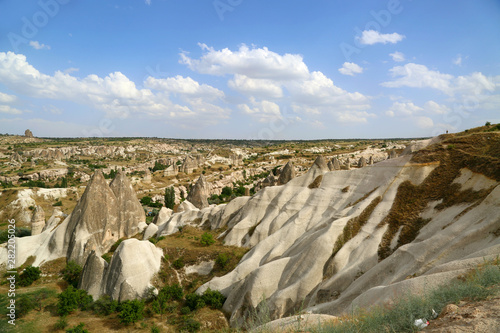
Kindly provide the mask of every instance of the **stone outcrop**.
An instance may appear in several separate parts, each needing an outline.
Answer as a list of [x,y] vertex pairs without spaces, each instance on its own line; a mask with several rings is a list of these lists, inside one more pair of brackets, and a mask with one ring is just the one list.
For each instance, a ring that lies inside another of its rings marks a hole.
[[374,163],[373,156],[370,156],[369,158],[368,165],[373,165]]
[[109,248],[120,238],[120,218],[119,203],[114,193],[105,180],[101,171],[97,169],[89,182],[80,200],[73,211],[67,227],[65,239],[68,240],[68,260],[74,260],[82,266],[93,249],[99,255],[106,253]]
[[145,224],[146,220],[144,211],[129,180],[123,171],[119,170],[109,186],[117,199],[118,211],[118,218],[119,222],[118,229],[118,238],[131,237],[141,231],[141,229],[145,228]]
[[358,162],[358,167],[360,168],[365,167],[367,166],[367,162],[365,158],[364,157],[360,157],[359,161]]
[[53,212],[52,215],[45,224],[44,228],[43,228],[42,232],[46,230],[52,231],[53,229],[59,225],[65,215],[64,215],[60,209],[56,207]]
[[295,169],[291,161],[288,161],[281,171],[280,175],[278,179],[278,185],[283,185],[287,183],[294,178],[295,178],[296,174],[295,173]]
[[349,170],[350,170],[351,166],[351,163],[349,158],[348,157],[345,163],[346,169]]
[[42,207],[38,205],[37,205],[34,210],[33,215],[31,221],[31,235],[37,235],[41,233],[45,226],[45,213]]
[[80,288],[85,290],[96,299],[103,295],[108,295],[114,300],[122,301],[135,299],[145,297],[148,290],[152,286],[150,282],[154,275],[159,271],[163,254],[162,250],[155,247],[150,241],[142,241],[132,238],[122,242],[114,253],[109,265],[93,251],[86,261],[79,284]]
[[201,209],[209,206],[208,202],[209,190],[210,186],[203,175],[200,176],[195,184],[191,189],[186,199],[193,204],[196,208]]
[[193,157],[191,155],[187,155],[184,160],[181,166],[180,171],[186,173],[186,174],[190,174],[194,172],[192,171],[198,167],[198,165],[197,160]]
[[166,222],[168,221],[168,220],[171,216],[173,212],[171,209],[164,207],[162,207],[154,218],[152,222],[154,224],[158,226],[160,226]]
[[177,165],[173,164],[164,169],[163,174],[164,177],[171,176],[176,176],[178,173],[178,169]]
[[339,170],[341,169],[339,159],[336,157],[334,157],[333,160],[333,170]]
[[397,158],[398,156],[397,152],[395,150],[391,150],[389,154],[389,157],[387,158],[392,159]]
[[34,137],[32,132],[28,129],[27,129],[24,134],[24,136],[28,138],[32,138]]
[[277,181],[275,176],[274,176],[271,171],[268,176],[261,182],[260,187],[263,188],[271,186],[273,186],[277,185]]

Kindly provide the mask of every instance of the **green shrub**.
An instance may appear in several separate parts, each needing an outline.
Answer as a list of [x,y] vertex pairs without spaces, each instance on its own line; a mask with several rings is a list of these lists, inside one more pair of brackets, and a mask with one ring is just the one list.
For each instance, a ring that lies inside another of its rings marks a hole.
[[119,305],[118,301],[114,300],[113,301],[109,295],[104,295],[92,304],[92,311],[98,315],[102,315],[107,316],[117,311],[119,306]]
[[65,267],[62,272],[64,282],[65,281],[70,285],[72,285],[76,289],[82,272],[82,267],[79,265],[74,261],[71,260],[67,262],[66,267]]
[[61,317],[54,325],[54,329],[57,330],[61,330],[65,329],[68,325],[68,323],[66,317]]
[[137,322],[143,318],[144,302],[139,300],[133,300],[129,301],[125,301],[120,304],[120,312],[117,316],[120,318],[120,322],[126,325]]
[[[19,228],[18,229],[16,226],[14,235],[15,233],[16,238],[19,238],[27,236],[31,236],[31,230],[23,227]],[[8,230],[5,230],[0,232],[0,243],[4,243],[8,241],[8,234],[9,236]]]
[[196,310],[204,307],[205,306],[205,302],[202,296],[194,293],[192,293],[185,296],[185,306],[189,307],[191,311],[195,311]]
[[174,284],[172,285],[166,286],[159,292],[161,293],[165,293],[167,296],[169,300],[180,300],[182,299],[184,295],[182,287],[178,284]]
[[78,308],[85,310],[91,306],[93,300],[92,296],[88,295],[86,291],[77,289],[70,285],[65,291],[58,295],[57,312],[59,315],[63,316],[67,315],[72,312]]
[[183,329],[189,332],[196,332],[200,329],[201,325],[201,323],[191,318],[186,318],[184,321],[183,325]]
[[58,200],[60,201],[57,201],[57,202],[52,205],[54,206],[62,206],[62,201]]
[[187,306],[183,307],[180,310],[181,315],[186,315],[190,313],[191,313],[191,309]]
[[80,324],[70,329],[66,330],[67,333],[89,333],[89,331],[85,329],[84,328],[85,324],[84,323],[80,323]]
[[184,261],[183,257],[181,257],[173,261],[172,266],[176,269],[180,269],[184,267]]
[[214,309],[221,309],[226,299],[224,295],[222,295],[219,291],[208,288],[203,294],[202,297],[204,303]]
[[151,333],[160,333],[160,328],[158,326],[154,325],[151,327]]
[[200,242],[203,246],[209,246],[215,243],[215,241],[210,233],[206,232],[202,234]]
[[30,266],[29,266],[24,269],[24,271],[20,274],[19,278],[19,282],[18,282],[20,286],[25,287],[31,285],[32,283],[40,278],[41,271],[38,267]]
[[225,269],[229,263],[231,258],[229,254],[225,253],[219,253],[215,261],[215,264],[222,269]]
[[108,263],[110,263],[112,256],[110,253],[106,253],[102,255],[101,258],[102,258]]

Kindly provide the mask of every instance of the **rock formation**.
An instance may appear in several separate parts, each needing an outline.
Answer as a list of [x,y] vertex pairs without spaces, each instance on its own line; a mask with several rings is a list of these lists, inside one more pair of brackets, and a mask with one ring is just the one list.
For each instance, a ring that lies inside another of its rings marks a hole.
[[389,159],[393,159],[398,157],[398,155],[396,151],[395,150],[391,150],[389,155]]
[[270,186],[275,186],[277,183],[277,181],[274,175],[273,175],[271,171],[268,176],[261,182],[260,187],[263,188]]
[[109,265],[93,251],[86,261],[79,284],[79,288],[84,289],[96,299],[103,295],[108,295],[114,300],[122,301],[135,299],[145,297],[148,289],[153,286],[149,283],[154,275],[159,271],[163,254],[162,250],[155,247],[150,241],[141,241],[133,238],[123,241],[119,246],[113,255]]
[[31,132],[28,128],[25,132],[24,136],[28,138],[32,138],[34,137],[32,132]]
[[283,185],[287,183],[292,179],[295,178],[295,169],[291,161],[288,161],[288,162],[283,168],[278,179],[278,185]]
[[164,169],[163,174],[164,177],[171,176],[176,176],[178,174],[178,170],[177,165],[173,164]]
[[163,224],[168,221],[168,220],[171,216],[173,212],[171,209],[164,207],[162,207],[154,218],[152,222],[154,224],[157,226],[161,226]]
[[45,226],[45,213],[41,206],[37,205],[34,210],[33,215],[31,221],[31,235],[37,235],[41,233]]
[[363,168],[361,167],[366,167],[367,163],[366,159],[364,157],[360,157],[359,161],[358,162],[358,167]]
[[374,156],[370,156],[369,158],[368,165],[373,165],[374,164],[373,157]]
[[191,189],[186,199],[193,204],[196,208],[201,209],[209,206],[208,202],[209,190],[209,186],[210,186],[203,175],[200,176],[195,184]]
[[74,260],[82,266],[93,249],[99,255],[104,254],[120,237],[121,230],[119,218],[120,217],[119,202],[111,188],[107,184],[100,170],[96,170],[93,176],[89,182],[80,200],[77,204],[71,215],[66,232],[65,239],[69,240],[67,256],[68,260]]
[[351,166],[351,163],[349,158],[347,158],[345,165],[347,170],[350,170]]
[[333,169],[335,170],[339,170],[341,169],[340,164],[340,163],[337,157],[334,157],[333,160]]
[[180,171],[186,173],[186,174],[190,174],[194,172],[192,171],[197,168],[198,164],[196,159],[189,155],[187,155],[184,160],[181,166]]
[[123,171],[119,170],[109,186],[117,199],[118,211],[118,219],[119,223],[118,228],[118,238],[131,237],[141,231],[146,227],[145,223],[146,221],[144,211],[129,180]]

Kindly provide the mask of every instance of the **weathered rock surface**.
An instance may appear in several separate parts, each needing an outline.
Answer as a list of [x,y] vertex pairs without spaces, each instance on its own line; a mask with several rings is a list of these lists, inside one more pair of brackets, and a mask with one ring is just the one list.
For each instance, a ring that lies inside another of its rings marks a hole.
[[366,167],[367,163],[366,159],[364,157],[360,157],[359,161],[358,162],[358,167]]
[[168,220],[171,216],[173,212],[171,209],[164,207],[162,207],[154,218],[152,222],[154,224],[158,226],[160,226],[166,222],[168,221]]
[[196,208],[201,209],[209,206],[208,202],[209,190],[210,186],[203,175],[200,176],[195,184],[191,189],[188,195],[187,200],[193,204]]
[[131,237],[139,232],[139,225],[146,222],[144,211],[129,180],[123,172],[119,170],[109,186],[117,199],[118,211],[118,218],[119,222],[118,227],[118,238]]
[[[236,326],[257,307],[264,294],[273,318],[278,318],[291,314],[305,301],[306,310],[316,313],[340,315],[359,305],[375,304],[388,301],[407,290],[416,291],[449,282],[454,277],[464,272],[464,266],[468,260],[481,260],[486,256],[500,253],[500,239],[499,235],[500,219],[496,213],[500,207],[500,189],[498,181],[462,168],[453,181],[464,191],[483,191],[484,199],[471,199],[469,203],[454,204],[438,209],[434,208],[439,202],[428,198],[428,205],[418,215],[424,222],[411,238],[401,230],[389,237],[388,213],[398,208],[404,186],[427,187],[436,186],[435,181],[445,181],[437,175],[446,167],[438,162],[415,163],[409,155],[380,162],[368,168],[328,172],[322,163],[315,163],[305,175],[298,177],[281,187],[267,187],[257,193],[233,213],[227,221],[224,240],[227,245],[245,246],[251,248],[234,270],[224,276],[215,278],[198,289],[200,293],[209,288],[219,290],[228,297],[223,310],[231,314],[231,323]],[[310,189],[308,185],[322,175],[320,187]],[[388,256],[383,260],[379,257],[386,246],[390,246]],[[344,230],[351,230],[357,222],[359,230],[352,234],[344,234]],[[344,194],[342,190],[348,186],[350,190]],[[450,185],[439,185],[446,190]],[[414,274],[419,277],[406,279]],[[413,196],[416,190],[408,192]]]
[[136,299],[144,297],[147,290],[152,286],[150,282],[153,276],[159,271],[163,254],[162,250],[155,247],[150,241],[141,241],[132,238],[124,241],[119,245],[113,256],[108,266],[94,251],[88,258],[82,273],[82,277],[79,284],[82,289],[86,290],[96,299],[103,295],[109,295],[112,299],[120,301]]
[[31,234],[33,235],[37,235],[41,233],[45,226],[45,213],[42,207],[38,205],[37,205],[34,210],[33,215],[31,221]]
[[24,136],[28,138],[32,138],[34,137],[32,132],[31,132],[28,128],[25,132]]
[[278,185],[283,185],[287,183],[296,176],[295,171],[295,169],[291,161],[288,161],[281,171],[280,175],[278,179]]
[[146,240],[152,237],[156,234],[158,230],[158,226],[156,224],[152,223],[150,223],[146,229],[144,233],[144,235],[143,239],[147,239]]

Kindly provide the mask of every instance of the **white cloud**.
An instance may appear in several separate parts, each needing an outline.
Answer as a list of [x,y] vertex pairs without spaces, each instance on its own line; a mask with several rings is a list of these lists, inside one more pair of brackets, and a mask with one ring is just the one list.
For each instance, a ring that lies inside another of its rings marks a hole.
[[405,59],[405,58],[404,54],[398,51],[397,51],[393,53],[388,54],[392,57],[393,61],[400,62],[404,61]]
[[31,46],[35,49],[38,50],[45,49],[50,50],[51,47],[48,45],[42,44],[44,43],[40,43],[37,41],[30,41],[29,44]]
[[0,103],[4,103],[9,104],[16,101],[17,100],[17,96],[13,95],[11,95],[4,93],[0,92]]
[[[287,54],[281,55],[271,51],[265,47],[261,48],[250,48],[245,45],[234,51],[228,49],[216,50],[204,44],[199,44],[203,51],[202,56],[198,59],[191,58],[185,53],[180,53],[180,62],[187,65],[191,69],[200,73],[216,75],[234,75],[228,82],[229,88],[239,92],[249,99],[249,103],[240,103],[238,108],[248,114],[254,114],[256,118],[263,120],[262,114],[269,115],[269,112],[263,112],[263,106],[255,104],[258,99],[267,101],[279,99],[295,112],[312,117],[320,117],[324,115],[333,115],[337,121],[359,121],[366,122],[368,117],[375,116],[364,111],[370,108],[369,98],[358,92],[350,93],[335,85],[332,80],[319,71],[310,72],[302,57],[296,54]],[[346,64],[346,68],[355,73],[359,72],[363,69],[355,64]]]
[[20,110],[12,107],[8,105],[0,105],[0,113],[15,114],[21,114],[24,113]]
[[417,126],[424,129],[432,128],[434,125],[434,123],[432,119],[428,117],[422,116],[415,118]]
[[253,79],[241,74],[235,74],[233,79],[228,81],[228,85],[230,88],[249,95],[254,96],[265,98],[279,98],[283,97],[283,91],[281,87],[279,82],[267,79]]
[[260,122],[268,122],[277,119],[282,119],[282,117],[279,106],[275,103],[268,101],[264,100],[259,102],[254,99],[251,99],[252,108],[246,104],[241,104],[237,107],[244,113],[256,118]]
[[185,53],[181,53],[180,63],[187,65],[192,70],[201,73],[214,75],[239,74],[244,75],[250,78],[280,80],[302,79],[307,77],[309,73],[308,69],[303,60],[302,56],[290,54],[280,55],[265,48],[250,48],[244,44],[236,51],[232,51],[226,48],[218,51],[204,44],[199,44],[204,53],[200,59],[192,59]]
[[79,68],[71,67],[69,68],[68,68],[65,70],[64,71],[65,74],[70,74],[74,72],[78,72],[79,70]]
[[42,107],[45,112],[59,115],[63,113],[61,109],[58,108],[53,105],[45,105]]
[[450,109],[450,108],[445,105],[441,105],[432,100],[427,102],[424,105],[424,110],[429,113],[434,114],[445,114],[449,113]]
[[461,66],[462,64],[462,57],[459,53],[456,58],[452,60],[453,64],[458,65],[456,66]]
[[[132,114],[158,119],[171,120],[188,118],[200,120],[196,122],[201,126],[218,119],[226,118],[230,112],[227,108],[211,104],[212,100],[219,102],[223,96],[223,92],[210,86],[199,83],[189,78],[178,77],[165,79],[148,78],[146,83],[150,85],[151,89],[138,89],[135,84],[120,72],[111,73],[103,78],[93,74],[81,79],[59,71],[51,75],[41,73],[27,62],[24,55],[0,52],[0,81],[15,92],[37,98],[45,98],[57,100],[66,100],[90,106],[105,111],[109,117],[120,117],[125,118]],[[169,93],[174,93],[180,96],[184,103],[176,104],[169,99]]]
[[354,63],[348,62],[344,62],[343,66],[342,67],[338,69],[341,74],[346,75],[354,76],[355,74],[359,74],[363,72],[363,68],[358,65]]
[[403,87],[403,86],[419,88],[427,87],[437,89],[447,93],[451,92],[450,82],[454,76],[447,74],[443,74],[437,71],[429,70],[426,66],[413,63],[410,63],[403,66],[397,66],[390,69],[391,75],[395,80],[382,83],[381,85],[387,87]]
[[458,94],[473,96],[478,99],[486,91],[490,93],[500,88],[500,76],[492,77],[487,77],[481,73],[477,72],[464,76],[454,77],[453,75],[441,73],[430,69],[423,65],[412,63],[401,66],[396,66],[389,70],[394,80],[381,83],[382,86],[395,88],[402,87],[425,88],[430,88],[438,90],[451,96]]
[[145,0],[145,2],[147,5],[151,5],[151,0]]
[[390,43],[394,44],[404,39],[405,36],[397,33],[385,34],[381,34],[380,32],[373,30],[363,30],[362,35],[357,37],[361,44],[372,45],[377,43],[381,43],[385,44]]
[[417,106],[412,102],[394,102],[390,109],[385,114],[391,117],[396,116],[410,116],[423,110],[422,108]]

